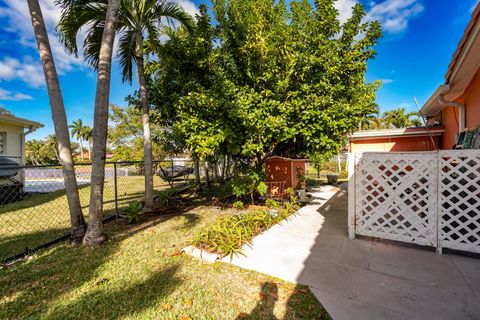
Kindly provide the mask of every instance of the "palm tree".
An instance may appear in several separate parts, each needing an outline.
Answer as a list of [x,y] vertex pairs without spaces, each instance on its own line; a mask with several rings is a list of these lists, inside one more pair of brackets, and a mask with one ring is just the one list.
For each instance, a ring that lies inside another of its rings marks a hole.
[[80,244],[85,234],[86,225],[80,204],[78,189],[72,157],[68,126],[60,87],[46,28],[40,6],[38,0],[27,0],[28,5],[39,53],[41,58],[46,81],[56,136],[58,140],[58,148],[59,158],[62,168],[65,182],[66,194],[69,206],[71,225],[71,240],[73,244]]
[[83,131],[83,140],[84,138],[86,142],[87,140],[88,146],[88,158],[91,162],[92,143],[93,137],[93,131],[91,127],[87,125],[85,125]]
[[102,223],[103,213],[103,200],[108,119],[111,66],[117,19],[121,0],[101,0],[97,1],[87,0],[56,0],[62,9],[62,16],[58,26],[60,38],[69,52],[77,54],[77,33],[83,25],[87,31],[87,35],[84,41],[85,58],[97,71],[97,81],[94,112],[92,163],[91,186],[89,214],[89,223],[83,242],[87,245],[102,244],[105,240]]
[[382,115],[385,123],[387,127],[402,128],[417,126],[421,126],[421,123],[418,117],[418,112],[414,111],[410,112],[406,112],[405,108],[398,108],[386,112]]
[[[131,82],[133,75],[133,65],[136,64],[141,96],[144,139],[145,193],[145,210],[152,209],[154,201],[153,190],[152,141],[151,137],[148,92],[144,68],[144,61],[145,55],[143,47],[144,37],[155,43],[159,41],[160,27],[164,20],[174,19],[185,25],[189,30],[193,25],[193,19],[177,3],[155,0],[122,0],[117,25],[117,31],[121,33],[118,56],[122,69],[122,80]],[[75,48],[75,37],[79,29],[87,24],[102,25],[105,7],[91,5],[86,12],[72,12],[77,15],[66,15],[60,20],[59,30],[65,42]],[[86,49],[86,57],[94,66],[97,62],[98,52],[96,51],[98,44],[90,42]]]
[[78,121],[73,121],[71,125],[68,127],[71,129],[71,133],[72,137],[76,138],[80,145],[80,149],[81,159],[82,163],[84,160],[83,144],[84,134],[84,127],[81,119],[76,120]]
[[56,161],[60,161],[60,159],[57,146],[58,146],[58,142],[56,136],[53,134],[52,134],[48,136],[47,137],[45,141],[45,145],[49,150],[53,150],[53,152],[55,156]]

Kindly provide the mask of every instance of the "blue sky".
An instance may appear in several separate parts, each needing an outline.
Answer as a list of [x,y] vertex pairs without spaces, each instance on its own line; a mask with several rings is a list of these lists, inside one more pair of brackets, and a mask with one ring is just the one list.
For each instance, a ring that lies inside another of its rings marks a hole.
[[[347,19],[352,5],[359,1],[365,5],[368,12],[367,19],[371,20],[376,19],[381,21],[384,28],[384,36],[377,47],[377,58],[369,63],[367,81],[380,79],[385,82],[377,95],[377,101],[383,111],[398,107],[404,107],[410,110],[416,110],[413,100],[413,95],[423,104],[438,85],[442,84],[447,67],[468,22],[473,8],[479,0],[374,0],[337,0],[341,20]],[[46,126],[30,135],[29,139],[40,139],[53,132],[49,102],[27,8],[26,1],[12,0],[0,0],[0,106],[7,108],[17,116],[41,122]],[[95,75],[82,61],[65,53],[55,36],[54,27],[61,13],[53,5],[54,0],[40,0],[49,32],[59,74],[69,123],[81,117],[86,124],[92,125],[94,96],[96,80]],[[135,80],[133,86],[121,82],[118,66],[115,62],[112,70],[111,103],[125,105],[124,98],[135,90]],[[177,0],[189,13],[195,13],[198,4],[209,2],[201,0]]]

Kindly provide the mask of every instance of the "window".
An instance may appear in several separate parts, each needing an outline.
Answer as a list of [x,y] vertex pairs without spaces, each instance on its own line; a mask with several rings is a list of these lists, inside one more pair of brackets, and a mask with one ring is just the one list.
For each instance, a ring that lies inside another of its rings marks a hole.
[[0,154],[5,154],[6,152],[6,132],[0,132]]

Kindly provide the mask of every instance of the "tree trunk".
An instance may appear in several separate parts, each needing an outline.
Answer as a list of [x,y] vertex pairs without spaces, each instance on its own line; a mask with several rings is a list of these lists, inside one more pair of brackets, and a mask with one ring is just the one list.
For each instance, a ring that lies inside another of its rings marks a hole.
[[86,226],[80,203],[78,189],[72,157],[70,138],[64,104],[48,36],[40,6],[38,0],[28,0],[28,4],[36,40],[43,67],[49,95],[53,121],[58,144],[58,155],[62,168],[65,184],[66,194],[70,212],[71,230],[71,240],[72,244],[80,244],[85,234]]
[[209,175],[209,171],[207,170],[209,170],[207,161],[205,161],[204,164],[205,179],[206,187],[209,188],[211,187],[210,179]]
[[197,189],[200,189],[201,182],[200,179],[200,174],[199,161],[197,157],[195,155],[194,160],[194,166],[195,182]]
[[91,156],[92,152],[92,145],[89,141],[88,144],[88,157],[90,162],[92,160]]
[[94,141],[92,153],[91,192],[90,196],[89,221],[87,231],[83,241],[84,244],[89,245],[102,244],[105,240],[102,229],[103,207],[103,200],[106,150],[108,121],[108,116],[110,85],[110,80],[112,56],[115,34],[116,16],[119,6],[121,0],[109,0],[105,23],[105,27],[103,32],[99,58],[96,92],[95,102],[93,136]]
[[80,136],[79,138],[80,150],[81,157],[81,161],[84,162],[84,154],[83,149],[84,151],[83,146],[83,140]]
[[[141,94],[142,110],[142,117],[144,140],[144,154],[145,188],[145,210],[152,210],[154,206],[153,181],[152,154],[152,145],[150,125],[148,94],[144,70],[144,60],[143,55],[141,52],[136,58],[137,61],[138,75]],[[142,46],[144,42],[141,42],[138,46]]]

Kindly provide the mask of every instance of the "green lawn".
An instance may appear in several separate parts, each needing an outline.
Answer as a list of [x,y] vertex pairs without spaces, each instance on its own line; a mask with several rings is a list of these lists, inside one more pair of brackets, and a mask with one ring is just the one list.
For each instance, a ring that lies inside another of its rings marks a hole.
[[[70,220],[68,212],[68,204],[64,190],[28,197],[24,200],[0,206],[0,262],[16,254],[22,253],[26,247],[31,249],[69,233]],[[123,208],[131,201],[143,199],[144,187],[144,176],[129,176],[127,177],[118,177],[118,189],[119,209]],[[107,179],[105,183],[104,200],[105,216],[113,215],[115,206],[114,179]],[[82,185],[79,190],[81,202],[84,214],[88,215],[90,195],[90,189],[88,185]],[[155,175],[154,180],[155,191],[160,191],[170,186]]]
[[0,270],[0,319],[207,319],[329,319],[308,289],[251,271],[247,271],[224,263],[209,264],[178,253],[181,248],[190,244],[195,233],[202,227],[212,222],[218,217],[229,213],[200,203],[194,203],[189,208],[175,214],[143,216],[141,222],[130,227],[122,222],[112,222],[106,225],[107,243],[97,248],[70,248],[64,243],[38,252],[30,259]]

